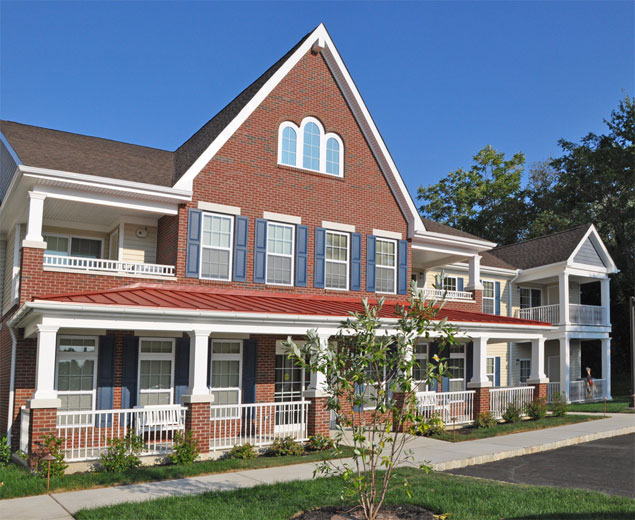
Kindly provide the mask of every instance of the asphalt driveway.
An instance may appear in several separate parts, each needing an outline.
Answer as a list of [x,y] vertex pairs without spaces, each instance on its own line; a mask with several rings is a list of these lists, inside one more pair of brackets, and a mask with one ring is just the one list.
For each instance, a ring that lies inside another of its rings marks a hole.
[[447,471],[449,473],[484,478],[512,483],[586,489],[635,498],[635,433],[576,445],[545,452],[517,457],[495,462]]

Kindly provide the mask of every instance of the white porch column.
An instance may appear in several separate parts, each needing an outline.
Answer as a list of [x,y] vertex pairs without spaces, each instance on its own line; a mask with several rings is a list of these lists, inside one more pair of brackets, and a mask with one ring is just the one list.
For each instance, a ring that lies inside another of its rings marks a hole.
[[210,329],[196,329],[189,332],[190,338],[189,377],[189,385],[186,393],[183,397],[183,403],[213,402],[213,396],[210,392],[207,383],[207,378],[209,363],[208,356]]
[[32,398],[29,402],[29,408],[59,408],[61,404],[54,386],[55,378],[56,348],[56,338],[59,327],[47,325],[37,325],[37,343],[36,370],[35,391]]
[[545,360],[545,352],[544,345],[545,341],[544,336],[531,341],[532,348],[531,367],[530,377],[526,382],[530,384],[537,384],[546,383],[549,381],[544,372]]
[[27,227],[27,233],[23,242],[23,246],[30,247],[43,248],[47,247],[43,240],[42,231],[43,217],[44,201],[47,195],[39,192],[29,191],[29,203]]
[[[304,397],[310,397],[314,398],[327,396],[327,387],[326,374],[319,372],[311,372],[309,386],[304,393]],[[320,345],[320,351],[325,352],[329,347],[329,339],[332,335],[329,333],[318,334]]]
[[570,338],[566,335],[559,339],[560,347],[560,394],[565,397],[567,401],[569,400],[570,390],[569,392],[570,382]]
[[601,280],[601,294],[602,316],[602,325],[610,325],[610,279],[606,278]]
[[569,318],[569,297],[569,275],[566,271],[558,274],[559,286],[559,297],[560,309],[559,324],[569,324],[570,319]]
[[611,353],[611,338],[601,338],[602,352],[602,377],[605,381],[605,393],[604,397],[608,399],[612,399],[611,392],[611,361],[610,357]]
[[476,255],[469,258],[468,263],[468,271],[469,275],[468,284],[465,290],[469,291],[474,290],[482,290],[483,286],[480,279],[480,263],[481,255]]
[[473,375],[471,379],[467,384],[467,388],[480,388],[491,387],[492,383],[487,376],[486,371],[487,345],[488,337],[477,337],[473,339]]

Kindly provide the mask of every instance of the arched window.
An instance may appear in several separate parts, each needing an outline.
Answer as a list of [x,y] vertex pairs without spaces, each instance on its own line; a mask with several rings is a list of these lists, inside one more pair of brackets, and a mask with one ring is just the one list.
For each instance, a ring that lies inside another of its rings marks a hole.
[[306,124],[304,131],[303,168],[319,171],[320,169],[320,147],[321,133],[316,123],[310,122]]
[[281,148],[281,163],[287,165],[296,166],[296,142],[297,138],[295,130],[289,126],[287,126],[282,130]]
[[329,138],[327,142],[326,151],[326,173],[336,175],[340,175],[340,146],[338,141],[334,138]]

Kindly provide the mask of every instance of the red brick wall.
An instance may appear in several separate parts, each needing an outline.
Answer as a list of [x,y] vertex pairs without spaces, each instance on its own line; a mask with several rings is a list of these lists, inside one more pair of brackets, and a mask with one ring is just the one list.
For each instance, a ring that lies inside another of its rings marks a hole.
[[35,373],[37,350],[37,342],[36,338],[23,339],[23,329],[18,329],[18,338],[16,352],[15,375],[15,383],[14,404],[13,409],[14,415],[12,435],[12,445],[17,446],[19,441],[20,410],[32,397],[35,387]]
[[4,435],[7,431],[8,427],[8,414],[9,398],[10,372],[11,362],[12,340],[9,330],[6,324],[12,314],[8,314],[6,318],[2,321],[0,331],[0,436]]

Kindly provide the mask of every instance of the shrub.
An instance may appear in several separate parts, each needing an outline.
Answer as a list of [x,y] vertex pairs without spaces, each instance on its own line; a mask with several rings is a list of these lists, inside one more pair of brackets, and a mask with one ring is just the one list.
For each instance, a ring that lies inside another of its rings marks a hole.
[[192,434],[191,430],[186,432],[176,432],[174,436],[173,448],[173,452],[168,455],[168,460],[173,464],[181,464],[188,465],[193,463],[198,457],[200,453],[200,449],[198,447],[198,440],[192,438]]
[[131,429],[122,439],[110,439],[108,449],[106,453],[101,455],[100,465],[103,470],[109,472],[121,472],[136,468],[141,465],[141,461],[138,456],[144,446],[144,442],[143,437],[136,435]]
[[276,437],[273,442],[267,453],[270,456],[283,456],[302,455],[304,452],[304,447],[293,439],[290,435],[286,437]]
[[490,412],[483,412],[485,413],[480,413],[477,417],[475,424],[476,427],[485,429],[495,427],[499,422],[492,416]]
[[502,417],[505,422],[512,423],[516,423],[520,421],[523,415],[524,410],[522,405],[520,405],[515,402],[508,404],[507,408]]
[[256,458],[258,454],[254,447],[251,444],[247,443],[243,445],[234,445],[230,451],[226,453],[225,458],[232,459],[239,459],[244,460]]
[[547,412],[547,406],[544,400],[538,401],[533,401],[528,404],[526,408],[526,412],[532,420],[537,420],[541,419],[545,417]]
[[445,426],[441,417],[438,413],[434,413],[430,418],[424,418],[417,422],[417,423],[413,429],[413,433],[417,435],[428,436],[436,434],[442,434],[445,430]]
[[324,451],[329,450],[334,448],[334,441],[329,437],[319,434],[310,436],[308,441],[305,447],[307,451]]
[[6,436],[3,436],[0,440],[0,467],[5,466],[9,462],[11,455],[11,449],[8,443],[8,440]]
[[50,477],[63,477],[65,470],[68,466],[65,462],[65,457],[63,449],[64,439],[60,438],[53,434],[49,434],[43,438],[44,446],[38,461],[37,468],[38,475],[43,478],[47,478],[48,472],[48,461],[40,460],[46,455],[50,454],[56,459],[50,462]]
[[550,409],[555,416],[560,417],[565,416],[568,410],[568,405],[565,397],[561,393],[556,393],[553,397],[552,401],[550,405]]

